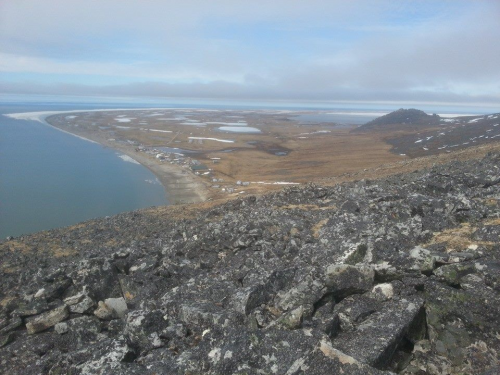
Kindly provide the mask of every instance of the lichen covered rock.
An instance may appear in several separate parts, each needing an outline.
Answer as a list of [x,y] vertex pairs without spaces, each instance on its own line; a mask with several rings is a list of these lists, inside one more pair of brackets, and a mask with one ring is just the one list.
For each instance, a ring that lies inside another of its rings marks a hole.
[[[0,374],[312,374],[496,374],[500,364],[500,258],[499,227],[500,210],[499,155],[493,153],[480,160],[458,162],[374,181],[365,180],[328,187],[313,185],[295,186],[261,197],[245,197],[207,208],[179,208],[136,211],[0,243]],[[71,256],[50,257],[55,246]],[[11,251],[14,244],[23,251]]]

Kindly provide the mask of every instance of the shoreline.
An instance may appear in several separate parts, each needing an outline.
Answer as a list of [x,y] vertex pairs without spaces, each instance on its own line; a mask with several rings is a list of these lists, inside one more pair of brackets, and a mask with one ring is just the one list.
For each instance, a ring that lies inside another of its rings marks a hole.
[[153,173],[163,186],[169,203],[171,205],[198,203],[206,201],[209,197],[209,193],[208,188],[189,171],[180,166],[167,163],[160,163],[151,157],[140,153],[125,146],[114,145],[110,142],[98,142],[101,146],[109,148],[120,153],[128,156]]
[[4,116],[19,120],[28,120],[40,122],[57,130],[79,138],[83,140],[97,144],[128,156],[153,173],[163,186],[169,205],[187,204],[205,202],[209,197],[209,189],[189,171],[177,165],[173,165],[168,163],[160,163],[151,157],[136,152],[135,148],[119,145],[97,137],[93,137],[88,134],[83,136],[58,127],[50,123],[47,119],[53,116],[68,113],[79,113],[94,112],[113,111],[113,109],[109,110],[96,109],[98,110],[83,110],[31,112],[22,113],[4,114]]

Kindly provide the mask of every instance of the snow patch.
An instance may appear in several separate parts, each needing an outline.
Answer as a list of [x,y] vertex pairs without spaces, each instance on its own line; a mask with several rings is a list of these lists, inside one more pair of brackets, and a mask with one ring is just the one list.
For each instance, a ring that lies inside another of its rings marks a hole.
[[232,140],[228,140],[215,138],[199,137],[188,137],[189,139],[198,140],[209,140],[226,143],[233,143],[236,141]]
[[153,132],[169,133],[172,133],[172,131],[165,130],[153,129],[145,129]]

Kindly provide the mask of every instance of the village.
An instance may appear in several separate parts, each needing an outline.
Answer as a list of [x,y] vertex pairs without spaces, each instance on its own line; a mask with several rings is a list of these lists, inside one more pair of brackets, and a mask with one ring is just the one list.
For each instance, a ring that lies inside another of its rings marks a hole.
[[[234,184],[221,178],[216,178],[215,171],[204,163],[181,152],[177,152],[173,149],[167,148],[170,151],[165,151],[161,149],[141,146],[135,148],[135,152],[140,152],[155,158],[160,162],[163,163],[175,164],[183,168],[182,173],[188,173],[190,172],[199,177],[203,178],[209,185],[211,189],[228,194],[245,194],[244,188],[249,186],[251,182],[238,180]],[[211,164],[218,164],[222,158],[218,157],[213,157],[209,159]]]

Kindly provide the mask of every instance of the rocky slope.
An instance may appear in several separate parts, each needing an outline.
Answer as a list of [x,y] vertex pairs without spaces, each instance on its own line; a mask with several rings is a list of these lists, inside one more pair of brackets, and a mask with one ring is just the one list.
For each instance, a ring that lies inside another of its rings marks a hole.
[[417,157],[443,153],[450,153],[454,151],[471,147],[475,147],[479,145],[495,143],[500,139],[500,112],[495,114],[479,116],[467,116],[445,119],[441,119],[438,127],[431,130],[424,130],[414,133],[401,135],[388,139],[387,142],[393,146],[391,151],[398,154],[402,153],[411,157]]
[[174,210],[135,212],[12,240],[0,245],[0,373],[13,374],[387,374],[497,374],[500,370],[500,154],[489,154],[485,159],[454,163],[381,180],[363,180],[331,187],[314,186],[294,187],[261,198],[249,197],[210,208],[185,207],[182,218],[173,218]]

